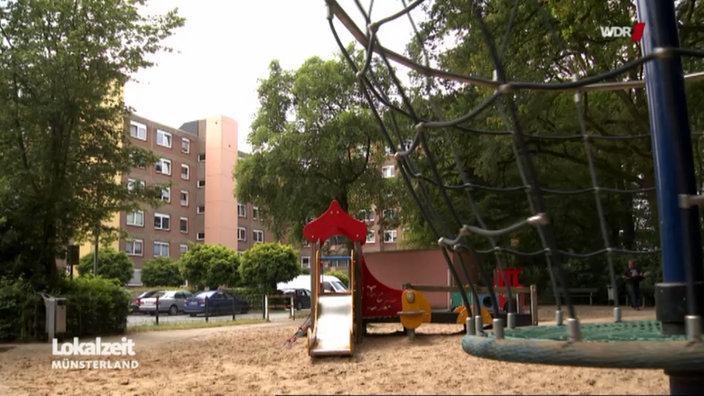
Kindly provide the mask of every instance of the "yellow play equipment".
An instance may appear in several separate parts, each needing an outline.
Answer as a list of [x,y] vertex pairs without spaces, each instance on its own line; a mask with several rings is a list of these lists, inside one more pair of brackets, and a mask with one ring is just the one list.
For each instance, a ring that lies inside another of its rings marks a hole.
[[[402,296],[402,310],[399,314],[401,323],[406,330],[410,330],[412,334],[423,323],[428,323],[432,322],[432,313],[430,304],[422,292],[414,289],[404,289]],[[462,305],[457,307],[454,311],[456,315],[455,323],[464,325],[468,316],[466,308]],[[492,317],[489,311],[481,306],[480,311],[482,322],[484,327],[492,325]]]

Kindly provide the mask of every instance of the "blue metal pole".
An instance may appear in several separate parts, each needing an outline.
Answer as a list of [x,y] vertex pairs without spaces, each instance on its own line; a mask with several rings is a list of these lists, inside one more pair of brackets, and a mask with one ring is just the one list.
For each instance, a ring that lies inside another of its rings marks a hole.
[[[663,281],[668,282],[684,282],[686,278],[686,264],[701,263],[701,249],[697,206],[680,209],[678,195],[683,194],[692,195],[696,194],[694,167],[681,61],[679,55],[670,55],[649,62],[644,66],[652,135],[663,264]],[[651,54],[659,47],[678,47],[679,43],[673,1],[661,0],[638,0],[638,16],[640,21],[646,23],[642,41],[643,55]]]
[[[656,285],[657,317],[661,322],[664,334],[685,334],[685,315],[702,315],[702,283],[704,279],[702,267],[701,242],[698,207],[694,205],[683,205],[680,201],[680,196],[691,196],[696,194],[696,184],[681,57],[676,54],[665,54],[644,65],[652,139],[662,256],[663,282]],[[637,13],[639,21],[646,23],[642,41],[643,55],[654,54],[660,48],[679,48],[679,41],[674,4],[673,0],[637,0]],[[673,394],[699,394],[704,384],[704,374],[699,367],[690,371],[666,372],[670,377],[670,387]]]

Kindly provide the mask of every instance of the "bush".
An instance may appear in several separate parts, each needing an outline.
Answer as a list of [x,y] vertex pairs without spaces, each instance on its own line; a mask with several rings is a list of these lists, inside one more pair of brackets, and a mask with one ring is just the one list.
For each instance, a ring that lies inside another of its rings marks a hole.
[[70,281],[65,281],[62,286],[64,292],[62,296],[67,298],[67,330],[70,336],[77,336],[111,334],[117,334],[125,332],[130,299],[130,295],[123,288],[117,280],[90,276],[83,276]]
[[[66,317],[67,336],[76,336],[113,334],[125,332],[130,299],[129,295],[116,280],[90,276],[84,276],[73,280],[61,279],[59,289],[47,292],[49,295],[66,298]],[[47,336],[45,325],[46,309],[42,298],[38,291],[32,288],[29,282],[19,279],[0,278],[0,341],[18,341],[45,340]]]
[[234,286],[238,284],[239,278],[238,268],[240,261],[239,257],[236,251],[222,245],[217,244],[213,245],[197,244],[181,256],[179,263],[184,277],[188,282],[190,286],[200,290],[206,286],[214,289],[222,285]]
[[[107,278],[116,279],[122,284],[125,284],[133,277],[134,267],[128,256],[123,252],[119,252],[111,248],[104,248],[99,250],[98,255],[97,275]],[[92,253],[82,257],[79,261],[78,267],[78,271],[81,276],[93,274],[93,268],[94,256]]]
[[4,277],[0,279],[0,340],[5,341],[19,340],[24,341],[42,338],[45,333],[44,329],[45,323],[45,313],[41,296],[33,289],[29,282],[22,279],[10,279]]
[[146,261],[142,269],[141,275],[141,279],[144,285],[150,287],[162,285],[175,286],[179,286],[183,284],[183,278],[180,272],[179,267],[175,261],[173,261],[167,257],[158,257],[147,261]]
[[262,291],[271,292],[276,291],[276,284],[281,281],[292,279],[300,273],[300,265],[298,261],[297,254],[291,246],[275,242],[271,243],[258,243],[243,253],[239,270],[243,283],[252,286],[258,286]]

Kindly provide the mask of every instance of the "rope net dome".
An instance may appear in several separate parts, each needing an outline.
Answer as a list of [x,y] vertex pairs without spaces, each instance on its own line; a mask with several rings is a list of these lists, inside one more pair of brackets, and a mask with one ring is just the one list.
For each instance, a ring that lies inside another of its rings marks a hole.
[[[342,53],[358,76],[359,84],[378,123],[389,151],[394,155],[402,179],[425,224],[444,250],[472,252],[478,258],[479,278],[466,272],[452,272],[461,294],[473,295],[474,306],[465,298],[463,304],[477,312],[477,289],[492,271],[523,265],[526,276],[542,272],[549,281],[540,287],[553,295],[556,309],[556,325],[517,327],[495,318],[491,331],[471,326],[461,345],[468,354],[499,360],[579,366],[664,369],[673,372],[704,368],[701,316],[704,303],[699,210],[702,162],[701,132],[704,121],[698,113],[687,114],[687,100],[698,106],[703,99],[701,39],[684,29],[678,39],[676,20],[685,28],[693,17],[670,2],[642,0],[637,5],[627,1],[604,2],[589,9],[577,9],[571,1],[406,1],[390,2],[326,0],[331,31]],[[648,267],[657,303],[657,320],[623,322],[621,315],[619,284],[627,259]],[[581,323],[569,288],[587,284],[608,285],[615,295],[613,323]],[[402,31],[409,33],[404,47],[391,48],[387,37]],[[631,35],[615,38],[613,26],[629,26]]]

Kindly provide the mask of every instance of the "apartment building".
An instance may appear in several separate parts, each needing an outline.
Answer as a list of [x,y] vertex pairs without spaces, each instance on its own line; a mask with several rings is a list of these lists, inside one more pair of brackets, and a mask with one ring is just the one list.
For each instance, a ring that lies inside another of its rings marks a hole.
[[249,204],[237,202],[234,196],[234,182],[232,172],[239,156],[246,155],[239,151],[237,145],[237,121],[224,116],[217,116],[185,123],[180,128],[172,128],[136,115],[130,115],[128,122],[128,139],[132,144],[152,151],[158,158],[155,164],[132,170],[121,178],[128,188],[161,185],[161,205],[155,208],[146,205],[135,212],[119,214],[118,226],[129,236],[119,241],[117,248],[127,253],[135,264],[135,274],[130,284],[141,284],[141,268],[148,259],[162,256],[177,259],[194,243],[220,244],[241,252],[258,242],[270,242],[274,239],[258,219],[258,209]]

